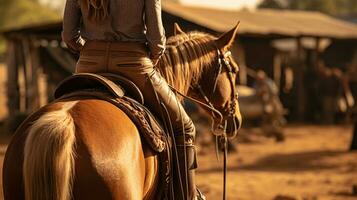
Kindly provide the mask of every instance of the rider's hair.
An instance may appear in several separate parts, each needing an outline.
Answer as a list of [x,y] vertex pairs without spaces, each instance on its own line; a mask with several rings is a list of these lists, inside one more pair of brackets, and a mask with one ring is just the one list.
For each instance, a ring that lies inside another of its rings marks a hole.
[[86,7],[88,11],[88,18],[93,21],[97,22],[101,21],[105,19],[109,16],[109,0],[81,0],[84,4]]

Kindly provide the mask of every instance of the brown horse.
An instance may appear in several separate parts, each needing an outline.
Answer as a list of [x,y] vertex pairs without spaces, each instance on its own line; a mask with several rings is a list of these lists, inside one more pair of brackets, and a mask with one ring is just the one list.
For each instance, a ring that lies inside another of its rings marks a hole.
[[[127,199],[131,200],[148,199],[157,199],[159,176],[158,157],[141,139],[137,128],[124,112],[106,101],[95,99],[85,99],[74,98],[63,101],[57,101],[45,106],[30,116],[18,129],[6,153],[3,171],[3,184],[4,196],[6,200],[17,200],[21,199],[34,200],[44,199],[48,200],[89,199]],[[219,111],[228,122],[227,133],[235,133],[240,126],[241,120],[237,98],[233,98],[234,94],[234,86],[238,67],[229,54],[227,49],[232,45],[239,25],[217,39],[209,34],[194,32],[185,34],[179,27],[175,28],[177,35],[169,39],[167,51],[157,67],[160,72],[172,86],[182,93],[203,101],[207,100]],[[197,85],[201,85],[200,93],[195,89]],[[226,65],[217,73],[218,66]],[[218,83],[213,90],[213,79]],[[234,110],[233,116],[229,110]],[[239,126],[235,125],[238,121]]]

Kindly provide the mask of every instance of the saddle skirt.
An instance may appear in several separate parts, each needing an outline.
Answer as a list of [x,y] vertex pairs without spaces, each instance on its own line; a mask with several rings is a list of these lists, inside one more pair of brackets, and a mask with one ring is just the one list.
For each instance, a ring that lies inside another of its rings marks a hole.
[[154,151],[159,152],[163,152],[167,147],[167,141],[165,133],[158,122],[149,110],[143,106],[144,100],[142,93],[134,83],[124,77],[114,74],[108,74],[77,73],[67,78],[60,83],[55,91],[54,95],[55,99],[63,99],[80,96],[87,96],[107,101],[113,104],[127,114],[129,118],[133,121],[142,136]]

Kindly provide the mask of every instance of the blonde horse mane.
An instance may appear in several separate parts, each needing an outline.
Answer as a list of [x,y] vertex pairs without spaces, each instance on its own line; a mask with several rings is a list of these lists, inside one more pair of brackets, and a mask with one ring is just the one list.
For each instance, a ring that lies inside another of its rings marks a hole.
[[180,34],[169,38],[167,42],[167,48],[158,65],[158,68],[161,74],[166,80],[169,84],[182,93],[186,94],[191,86],[189,85],[195,84],[206,70],[208,68],[212,65],[212,62],[216,55],[215,37],[209,34],[200,32],[189,32],[191,33]]

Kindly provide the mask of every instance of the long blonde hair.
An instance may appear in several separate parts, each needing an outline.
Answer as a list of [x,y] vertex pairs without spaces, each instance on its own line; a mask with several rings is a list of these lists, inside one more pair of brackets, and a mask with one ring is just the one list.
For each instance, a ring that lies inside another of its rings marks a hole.
[[82,0],[82,1],[87,8],[88,12],[88,16],[90,20],[98,22],[99,21],[101,21],[105,19],[109,16],[109,0]]

